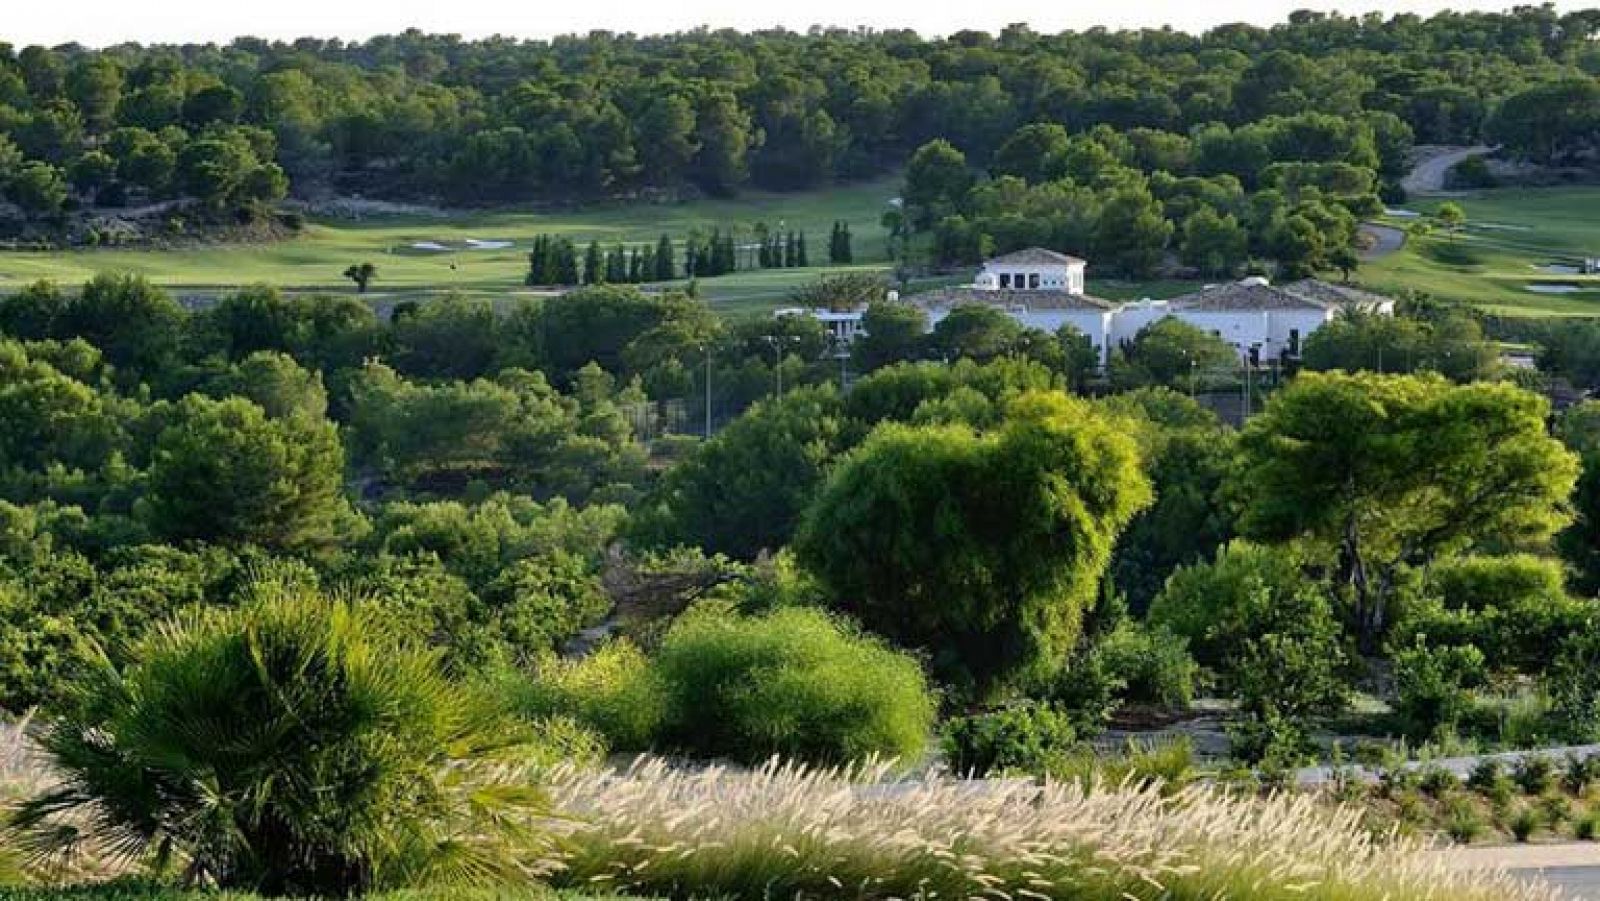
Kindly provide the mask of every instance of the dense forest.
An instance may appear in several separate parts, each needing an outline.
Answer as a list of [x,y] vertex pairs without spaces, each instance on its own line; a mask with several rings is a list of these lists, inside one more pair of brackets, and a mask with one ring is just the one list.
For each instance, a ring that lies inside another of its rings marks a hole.
[[1270,28],[1231,24],[1197,36],[1167,30],[1038,34],[1022,26],[929,39],[908,31],[698,32],[649,37],[603,32],[539,41],[461,39],[410,32],[357,43],[308,39],[283,44],[243,38],[224,46],[0,47],[0,179],[10,200],[25,213],[43,218],[82,204],[113,206],[180,196],[230,213],[295,193],[356,192],[372,197],[482,204],[737,190],[744,185],[793,191],[902,166],[917,147],[945,139],[975,167],[1015,172],[1018,128],[1039,123],[1079,134],[1098,126],[1131,135],[1138,164],[1152,172],[1239,175],[1249,187],[1273,160],[1305,159],[1263,133],[1258,123],[1281,116],[1337,116],[1377,142],[1349,153],[1316,152],[1392,178],[1398,152],[1411,143],[1466,143],[1489,137],[1540,159],[1582,159],[1594,150],[1599,116],[1600,12],[1528,7],[1509,13],[1345,17],[1304,12]]

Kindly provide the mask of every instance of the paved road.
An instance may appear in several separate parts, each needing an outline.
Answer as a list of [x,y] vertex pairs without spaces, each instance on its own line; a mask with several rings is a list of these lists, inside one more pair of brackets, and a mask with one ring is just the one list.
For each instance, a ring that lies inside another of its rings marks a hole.
[[1483,145],[1468,147],[1441,147],[1426,149],[1419,149],[1420,159],[1409,174],[1400,182],[1408,195],[1437,194],[1443,192],[1446,175],[1450,168],[1469,157],[1487,154],[1496,149]]
[[1462,866],[1483,867],[1503,867],[1513,876],[1531,879],[1541,879],[1564,890],[1568,898],[1584,901],[1600,901],[1600,843],[1567,842],[1558,844],[1485,846],[1456,850],[1451,859]]

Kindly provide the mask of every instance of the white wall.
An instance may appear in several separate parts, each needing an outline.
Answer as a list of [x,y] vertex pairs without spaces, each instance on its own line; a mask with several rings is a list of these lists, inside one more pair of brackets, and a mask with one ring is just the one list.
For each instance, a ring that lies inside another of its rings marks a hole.
[[[1064,291],[1075,294],[1082,294],[1084,290],[1084,265],[1018,265],[996,264],[985,266],[974,283],[975,287],[990,289],[1000,288],[998,277],[1003,273],[1012,275],[1011,289],[1028,290],[1045,290]],[[1034,275],[1039,277],[1037,288],[1028,288],[1028,278]],[[1018,284],[1019,276],[1023,282]]]

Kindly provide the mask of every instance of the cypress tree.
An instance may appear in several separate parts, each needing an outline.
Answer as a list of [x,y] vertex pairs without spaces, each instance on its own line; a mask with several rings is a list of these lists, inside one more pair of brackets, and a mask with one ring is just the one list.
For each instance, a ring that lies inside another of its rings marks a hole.
[[807,247],[805,231],[799,232],[796,244],[796,266],[803,268],[808,266]]
[[656,281],[669,281],[675,278],[676,272],[672,242],[666,234],[662,234],[658,240],[656,248],[654,269]]
[[789,231],[786,236],[783,252],[783,267],[791,268],[797,265],[797,248],[795,232]]
[[641,283],[659,279],[655,248],[647,243],[640,252],[639,279]]
[[841,223],[836,219],[832,224],[830,234],[828,250],[828,258],[830,263],[836,264],[840,262],[841,244],[840,245],[841,231]]
[[731,273],[737,270],[738,266],[737,253],[733,234],[731,229],[724,237],[723,259],[725,268],[723,273]]
[[556,244],[554,254],[554,283],[564,285],[576,285],[579,281],[578,261],[574,242],[568,238],[561,238]]
[[628,268],[628,281],[632,284],[637,284],[643,281],[642,275],[640,254],[638,249],[634,248],[629,251]]
[[529,255],[529,284],[551,284],[549,280],[553,270],[552,249],[550,236],[541,234],[536,237],[531,251]]
[[619,243],[607,256],[607,281],[614,283],[627,283],[627,263],[623,246]]
[[585,253],[584,262],[584,281],[588,284],[603,284],[606,280],[606,274],[603,255],[597,240],[591,242]]
[[848,223],[841,222],[841,256],[840,263],[849,264],[853,263],[853,256],[852,237]]
[[702,274],[713,276],[721,275],[722,260],[721,256],[722,238],[720,227],[714,227],[706,244],[706,262]]

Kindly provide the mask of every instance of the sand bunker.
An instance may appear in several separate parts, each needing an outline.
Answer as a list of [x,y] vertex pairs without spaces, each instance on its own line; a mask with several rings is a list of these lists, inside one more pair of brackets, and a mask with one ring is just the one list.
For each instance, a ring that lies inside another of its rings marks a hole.
[[1568,264],[1551,263],[1542,265],[1536,264],[1531,267],[1542,273],[1557,275],[1576,275],[1581,274],[1581,270],[1579,266]]
[[417,250],[436,252],[446,252],[452,249],[447,246],[433,241],[418,241],[411,244],[411,248]]
[[1421,214],[1417,211],[1400,208],[1385,208],[1384,213],[1385,215],[1396,218],[1409,219],[1419,218]]
[[1524,290],[1539,294],[1572,294],[1584,289],[1578,285],[1557,283],[1536,283],[1526,285]]
[[496,250],[509,248],[513,246],[513,242],[506,240],[482,240],[469,238],[463,241],[469,249],[482,250]]

